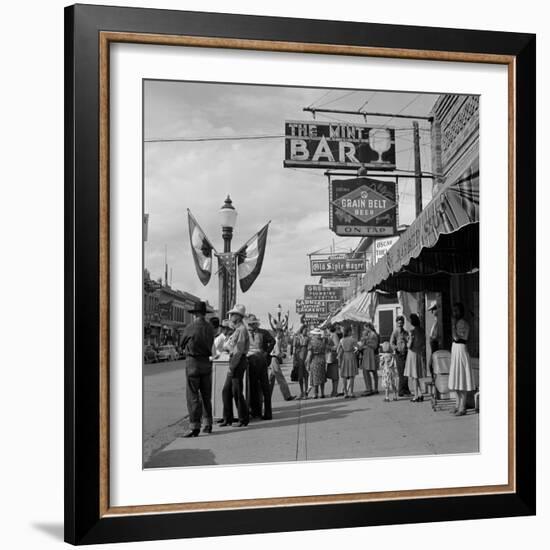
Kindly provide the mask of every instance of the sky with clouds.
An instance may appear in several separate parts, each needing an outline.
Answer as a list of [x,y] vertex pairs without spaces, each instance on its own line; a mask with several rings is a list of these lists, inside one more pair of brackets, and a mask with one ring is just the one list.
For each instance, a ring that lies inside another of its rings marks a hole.
[[[148,240],[145,244],[145,266],[155,279],[164,275],[165,245],[172,274],[172,287],[192,293],[217,306],[219,282],[214,274],[208,286],[203,286],[196,275],[190,248],[187,221],[187,207],[191,210],[216,249],[223,250],[218,211],[228,193],[239,213],[231,247],[235,251],[271,219],[262,273],[248,292],[244,294],[238,288],[237,303],[243,303],[267,325],[267,312],[274,313],[277,303],[290,312],[292,322],[296,323],[295,300],[303,295],[303,285],[319,282],[309,275],[308,253],[330,246],[334,239],[337,249],[351,249],[357,244],[358,238],[337,237],[328,227],[328,181],[323,169],[284,169],[284,138],[275,139],[151,142],[144,143],[144,209],[149,215]],[[242,136],[283,135],[285,120],[311,120],[311,114],[301,111],[306,105],[349,110],[362,108],[375,112],[427,115],[438,96],[431,94],[355,90],[344,90],[165,81],[146,81],[144,85],[144,139],[199,138]],[[399,224],[410,224],[414,217],[414,180],[407,178],[399,182]],[[396,133],[397,167],[403,170],[413,170],[412,130]],[[430,140],[427,121],[420,121],[420,137],[422,169],[431,172]],[[372,117],[369,122],[402,128],[411,126],[411,120]],[[361,117],[337,114],[325,115],[317,114],[318,120],[364,123]],[[423,180],[423,203],[431,199],[431,180]]]

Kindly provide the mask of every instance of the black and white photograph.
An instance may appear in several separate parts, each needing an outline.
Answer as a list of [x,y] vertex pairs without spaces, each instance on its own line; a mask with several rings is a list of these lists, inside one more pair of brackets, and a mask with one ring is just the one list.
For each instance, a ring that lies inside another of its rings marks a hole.
[[479,276],[479,134],[480,96],[461,93],[279,86],[236,83],[143,79],[143,469],[466,454],[480,451]]

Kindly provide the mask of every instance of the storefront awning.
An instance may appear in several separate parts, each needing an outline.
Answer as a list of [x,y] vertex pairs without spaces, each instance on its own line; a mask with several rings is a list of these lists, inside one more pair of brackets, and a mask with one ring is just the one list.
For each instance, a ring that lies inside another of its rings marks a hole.
[[476,270],[479,266],[479,168],[476,160],[459,178],[444,186],[389,250],[367,274],[365,287],[367,291],[377,288],[388,291],[403,290],[411,291],[426,289],[427,279],[431,279],[435,286],[439,284],[442,275],[450,273],[466,273]]
[[343,308],[330,319],[330,323],[340,323],[345,321],[360,322],[365,322],[372,321],[376,298],[376,293],[363,292],[342,307]]

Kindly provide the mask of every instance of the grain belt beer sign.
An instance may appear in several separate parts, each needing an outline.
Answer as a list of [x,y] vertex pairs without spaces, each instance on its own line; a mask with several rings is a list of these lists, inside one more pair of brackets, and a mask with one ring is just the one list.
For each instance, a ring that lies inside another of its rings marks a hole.
[[332,180],[329,185],[329,219],[330,229],[340,236],[392,236],[396,234],[396,211],[397,207],[396,186],[395,180],[379,180],[365,177],[342,180]]
[[321,285],[305,285],[304,290],[304,299],[307,300],[339,301],[343,300],[343,293],[341,289],[335,288],[326,288]]
[[364,256],[360,257],[351,257],[351,253],[349,258],[344,259],[332,260],[328,258],[321,258],[314,256],[310,256],[310,270],[312,276],[339,275],[361,274],[366,272],[366,259]]
[[339,168],[356,169],[362,167],[379,170],[395,170],[396,159],[395,146],[395,133],[393,129],[387,128],[374,128],[365,125],[348,123],[307,121],[285,121],[285,167],[322,168]]

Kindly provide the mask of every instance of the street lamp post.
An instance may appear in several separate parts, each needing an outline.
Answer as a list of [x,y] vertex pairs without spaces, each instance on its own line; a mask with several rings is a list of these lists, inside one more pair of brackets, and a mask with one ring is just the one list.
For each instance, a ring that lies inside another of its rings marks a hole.
[[237,217],[237,212],[232,203],[230,196],[228,195],[219,211],[219,217],[222,230],[222,236],[224,244],[224,253],[218,255],[219,269],[219,315],[221,319],[225,319],[228,312],[234,304],[236,299],[236,274],[235,257],[231,250],[231,243],[233,232]]

